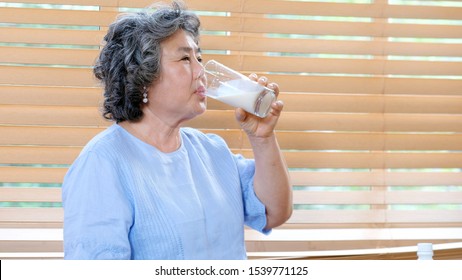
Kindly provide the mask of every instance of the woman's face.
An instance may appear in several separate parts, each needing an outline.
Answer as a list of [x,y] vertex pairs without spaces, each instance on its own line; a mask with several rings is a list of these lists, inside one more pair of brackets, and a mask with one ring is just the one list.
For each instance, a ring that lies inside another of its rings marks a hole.
[[155,81],[149,89],[148,96],[149,101],[143,110],[149,110],[158,117],[170,119],[173,121],[185,121],[203,113],[206,109],[205,82],[206,84],[200,50],[198,46],[191,35],[183,30],[180,30],[161,43],[162,54],[161,55],[161,69],[159,79]]

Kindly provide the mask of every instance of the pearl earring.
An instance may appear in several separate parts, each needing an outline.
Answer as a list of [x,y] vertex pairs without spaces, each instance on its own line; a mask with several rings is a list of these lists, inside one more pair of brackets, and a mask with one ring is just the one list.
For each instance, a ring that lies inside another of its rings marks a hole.
[[144,104],[145,102],[145,105],[148,101],[147,94],[148,96],[146,87],[144,87],[143,90],[144,90],[143,93],[143,100],[142,100]]

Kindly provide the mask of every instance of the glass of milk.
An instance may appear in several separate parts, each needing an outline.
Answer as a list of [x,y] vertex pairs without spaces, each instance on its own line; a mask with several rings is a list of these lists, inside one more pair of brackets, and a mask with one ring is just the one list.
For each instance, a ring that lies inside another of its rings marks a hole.
[[274,91],[261,85],[242,74],[214,60],[210,60],[204,65],[206,78],[207,78],[207,88],[206,95],[210,97],[232,106],[241,108],[250,113],[262,118],[266,117],[270,111],[272,102],[275,102],[276,98]]

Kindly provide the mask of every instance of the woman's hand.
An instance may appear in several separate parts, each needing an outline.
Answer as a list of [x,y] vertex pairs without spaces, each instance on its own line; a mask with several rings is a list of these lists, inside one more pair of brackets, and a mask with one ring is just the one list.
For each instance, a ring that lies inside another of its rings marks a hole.
[[[247,134],[251,138],[255,137],[260,138],[266,138],[273,135],[274,129],[277,123],[279,117],[283,108],[283,102],[279,100],[272,104],[269,114],[265,118],[261,118],[251,114],[245,111],[241,108],[236,109],[236,118],[239,123],[241,127]],[[268,79],[263,76],[259,78],[256,74],[252,74],[248,77],[253,81],[257,81],[260,85],[265,86],[274,91],[276,96],[276,100],[279,93],[279,86],[275,83],[268,83]]]

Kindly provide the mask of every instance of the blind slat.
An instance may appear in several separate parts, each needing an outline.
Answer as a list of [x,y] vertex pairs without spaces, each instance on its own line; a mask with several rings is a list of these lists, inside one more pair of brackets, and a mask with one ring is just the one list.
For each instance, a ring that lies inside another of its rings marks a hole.
[[426,25],[424,29],[421,24],[406,24],[371,22],[344,22],[322,21],[292,20],[247,17],[241,18],[208,16],[201,19],[204,26],[207,30],[216,31],[246,32],[253,33],[297,34],[306,35],[323,35],[346,36],[383,37],[401,37],[405,38],[409,37],[420,38],[461,38],[461,29],[459,26],[447,25]]
[[405,18],[452,19],[461,19],[461,8],[453,7],[434,7],[408,6],[402,5],[398,6],[394,5],[385,5],[378,3],[364,4],[340,3],[320,3],[300,2],[254,0],[245,2],[244,7],[245,11],[256,13],[282,14],[301,15],[326,16],[360,17],[387,18]]
[[22,188],[2,187],[0,190],[0,195],[2,201],[15,202],[61,202],[61,188]]
[[49,105],[72,106],[98,106],[102,96],[102,88],[76,87],[52,86],[33,86],[11,85],[0,85],[0,104],[17,105]]
[[79,128],[57,127],[28,127],[0,126],[0,134],[5,135],[0,141],[0,145],[37,145],[54,146],[52,145],[61,146],[83,146],[93,137],[99,132],[103,131],[103,128]]
[[11,183],[61,183],[67,171],[67,168],[59,168],[55,167],[51,168],[25,167],[0,167],[0,182]]
[[[281,92],[279,98],[284,101],[284,112],[308,112],[331,113],[387,113],[386,117],[397,116],[392,114],[398,114],[409,113],[408,118],[421,117],[417,114],[438,114],[442,117],[450,118],[451,114],[455,114],[454,118],[458,121],[458,115],[462,114],[462,96],[447,96],[389,95],[385,96],[381,95],[333,94],[308,94]],[[46,105],[98,107],[101,101],[102,89],[98,88],[38,86],[0,85],[0,104],[17,105]],[[213,110],[232,109],[232,107],[208,98],[208,109]]]
[[430,222],[437,223],[442,223],[446,222],[451,223],[462,223],[462,210],[421,210],[417,211],[409,210],[369,210],[365,211],[357,210],[331,210],[327,211],[319,210],[295,210],[288,223],[304,223],[308,222],[313,223],[327,224],[332,223],[356,223],[389,224],[412,223],[426,223]]
[[[388,172],[385,170],[381,169],[376,171],[364,172],[338,172],[292,171],[290,172],[291,182],[296,185],[309,186],[390,186],[441,186],[454,185],[452,186],[462,185],[462,175],[458,172],[433,172],[429,173],[421,172]],[[397,192],[398,195],[403,192]]]
[[267,74],[268,78],[278,83],[281,88],[287,91],[295,92],[318,93],[329,93],[380,94],[399,94],[422,95],[460,95],[460,88],[462,88],[462,80],[452,79],[438,79],[416,78],[393,78],[371,77],[339,77],[317,76],[302,76],[280,75],[273,75]]
[[107,126],[111,123],[103,119],[97,107],[74,107],[66,106],[68,107],[48,106],[21,106],[7,105],[9,106],[0,105],[0,115],[1,123],[5,124],[24,125],[49,125],[96,126]]
[[2,27],[0,30],[0,37],[2,38],[2,42],[9,43],[41,44],[64,45],[93,46],[98,46],[102,43],[102,39],[104,35],[104,32],[97,30],[83,30],[61,29],[51,29],[29,28],[20,28]]
[[2,217],[2,222],[8,223],[12,223],[12,222],[20,224],[31,223],[39,223],[62,224],[63,218],[63,209],[58,207],[54,208],[0,208],[0,217]]
[[[290,174],[292,184],[309,188],[311,186],[317,187],[322,186],[367,186],[372,187],[393,186],[397,186],[401,187],[406,186],[412,187],[429,186],[433,187],[438,186],[444,187],[448,185],[458,186],[462,185],[461,175],[454,172],[438,173],[434,171],[434,174],[413,172],[397,174],[386,172],[380,175],[375,172],[309,172],[291,171]],[[60,183],[59,178],[63,177],[63,173],[67,169],[63,168],[44,169],[34,168],[36,172],[29,173],[30,176],[21,178],[20,175],[31,171],[32,167],[14,167],[2,169],[2,174],[12,173],[4,177],[5,181],[9,180],[10,183],[19,182],[47,182]],[[405,203],[407,201],[421,201],[422,198],[428,202],[432,202],[431,195],[424,193],[420,199],[416,191],[397,191],[388,193],[382,192],[387,196],[391,196],[393,201]],[[436,197],[441,196],[445,199],[439,200],[435,199],[434,203],[458,203],[461,198],[460,192],[442,192],[436,193]],[[301,191],[294,195],[294,201],[300,201],[308,199],[314,201],[310,203],[316,204],[317,196],[309,198],[311,193],[317,193],[319,192]],[[74,154],[67,155],[69,159],[67,163],[71,163],[79,154]],[[368,202],[362,202],[363,204],[376,203],[379,196]],[[353,197],[360,192],[356,191],[350,192]],[[2,201],[10,201],[4,196],[2,196]],[[328,193],[323,193],[320,195],[329,197]],[[18,192],[23,192],[23,188],[15,190]],[[375,191],[371,196],[378,196]],[[322,204],[323,198],[318,201]],[[336,204],[334,199],[332,204]],[[29,196],[28,192],[24,193]]]
[[[278,97],[284,101],[284,111],[307,112],[324,112],[347,113],[380,113],[401,114],[406,113],[411,117],[415,114],[439,114],[443,115],[454,114],[458,117],[457,115],[462,114],[462,96],[406,95],[354,94],[325,94],[313,93],[307,94],[282,92]],[[231,109],[232,107],[208,98],[208,109]]]
[[[399,78],[357,77],[337,77],[265,74],[270,79],[279,84],[280,88],[286,91],[298,92],[321,93],[340,93],[399,94],[452,95],[460,95],[460,88],[462,88],[462,80],[450,79]],[[90,68],[86,69],[80,68],[32,67],[10,66],[0,66],[0,72],[4,73],[0,78],[0,84],[36,85],[43,86],[55,86],[57,80],[60,86],[67,86],[94,87],[98,85],[97,81],[93,76]]]
[[[378,132],[382,131],[397,132],[462,132],[462,118],[454,115],[420,114],[346,114],[313,113],[291,112],[284,112],[279,121],[277,128],[281,130],[303,130],[326,131],[361,131]],[[226,126],[226,122],[224,120],[222,127],[229,128],[235,128]],[[198,127],[205,127],[201,124],[194,124]],[[204,119],[204,121],[209,120],[209,118]],[[216,127],[209,128],[218,128],[218,123]]]
[[0,84],[30,85],[49,86],[69,86],[80,87],[78,86],[88,87],[97,86],[98,84],[96,80],[92,75],[92,70],[89,68],[79,68],[45,67],[6,66],[0,66],[0,72],[4,74],[0,76]]
[[[242,55],[211,56],[207,54],[207,58],[219,60],[231,67],[236,69],[240,68],[246,71],[268,72],[302,72],[358,74],[409,75],[462,75],[462,62],[433,62],[411,61],[395,61],[360,59],[337,59],[305,58],[295,57],[291,58],[283,57],[269,57]],[[55,64],[81,66],[92,66],[98,54],[97,50],[71,49],[31,48],[20,47],[0,47],[0,60],[9,63],[46,64]]]
[[82,147],[73,147],[39,146],[0,146],[0,164],[71,164],[77,157],[81,151]]
[[110,11],[91,11],[69,10],[45,9],[21,8],[0,8],[0,17],[4,23],[29,24],[38,24],[61,25],[96,26],[107,26],[116,19],[117,13]]
[[[316,150],[409,150],[414,150],[418,151],[425,150],[462,150],[462,135],[448,135],[444,134],[440,135],[432,134],[427,135],[419,134],[391,134],[369,133],[324,133],[292,132],[278,132],[278,139],[280,144],[283,149]],[[227,133],[226,137],[233,137]]]
[[353,192],[349,191],[344,192],[338,191],[323,192],[319,191],[314,192],[302,191],[295,191],[294,196],[294,204],[312,204],[310,205],[327,204],[339,205],[343,204],[352,205],[360,204],[369,205],[369,204],[380,205],[407,204],[405,205],[420,204],[462,204],[462,196],[460,193],[440,192],[403,191],[398,192],[390,192],[358,191]]
[[[358,17],[372,17],[379,18],[384,17],[407,18],[452,19],[461,19],[461,8],[455,7],[427,7],[399,5],[401,6],[376,4],[326,3],[318,2],[314,3],[299,1],[249,0],[241,3],[234,1],[219,0],[211,2],[206,2],[199,0],[188,0],[187,3],[191,9],[209,11],[222,11],[236,13],[242,12],[260,14],[269,14],[325,16]],[[150,2],[144,0],[122,0],[118,2],[120,6],[143,8]]]
[[[387,168],[462,168],[462,154],[458,153],[434,153],[428,152],[418,153],[414,153],[358,152],[309,152],[305,151],[291,152],[288,151],[283,153],[290,168],[349,168],[353,169],[372,168],[376,169]],[[0,146],[0,163],[7,164],[34,164],[38,163],[47,164],[71,164],[80,152],[82,146],[75,147],[49,146],[19,146],[15,147],[7,146]],[[232,149],[233,152],[242,154],[247,157],[252,158],[253,154],[250,150],[242,149]],[[407,185],[408,179],[403,179],[402,184]],[[455,184],[453,181],[449,180],[447,184]],[[389,182],[389,184],[397,185],[398,183]],[[425,179],[426,175],[418,176]],[[404,173],[402,178],[407,178]],[[306,185],[311,184],[307,181]],[[431,180],[427,182],[435,182]],[[368,181],[363,182],[368,184]]]
[[[216,50],[225,50],[259,52],[274,52],[336,54],[371,55],[387,55],[442,56],[451,57],[462,56],[462,49],[461,44],[457,44],[401,42],[365,41],[361,41],[308,39],[284,38],[268,38],[259,36],[241,35],[220,36],[219,38],[209,35],[201,35],[201,45],[203,49]],[[0,36],[3,42],[8,43],[50,44],[61,45],[81,45],[98,46],[102,41],[105,32],[94,30],[43,29],[31,28],[17,28],[5,27],[0,29]]]
[[378,229],[370,228],[366,229],[362,228],[342,229],[299,229],[295,230],[281,229],[275,229],[274,234],[266,235],[250,230],[244,231],[249,240],[259,241],[257,240],[274,241],[328,241],[363,240],[389,240],[392,235],[395,240],[409,240],[426,239],[433,240],[444,239],[443,235],[450,239],[459,239],[462,233],[462,228],[446,228],[442,227],[440,228],[392,228]]
[[242,55],[217,55],[211,56],[207,55],[207,58],[214,59],[220,61],[234,69],[240,69],[246,71],[264,72],[309,73],[333,73],[356,74],[393,75],[413,75],[417,76],[428,75],[440,75],[455,76],[462,75],[462,62],[439,62],[419,61],[405,60],[363,59],[334,59],[314,58],[292,57],[273,57]]
[[[236,1],[217,0],[217,1],[206,2],[199,0],[188,0],[184,1],[190,9],[194,10],[207,11],[214,11],[221,12],[219,11],[232,12],[238,12],[242,11],[240,2]],[[124,7],[143,8],[152,4],[152,1],[140,0],[119,0],[118,2],[119,6]]]
[[96,50],[74,49],[35,48],[17,47],[4,47],[0,46],[0,60],[6,63],[27,64],[55,64],[62,65],[85,66],[91,66],[95,61],[98,51]]
[[450,44],[438,43],[393,42],[381,40],[339,40],[313,39],[293,38],[271,38],[259,36],[245,35],[231,35],[227,36],[220,36],[204,35],[201,36],[201,44],[202,48],[212,50],[228,50],[237,51],[260,52],[266,53],[271,52],[315,54],[377,55],[378,56],[390,55],[415,56],[442,56],[451,57],[462,56],[462,49],[461,44],[454,43]]
[[[459,115],[435,114],[375,114],[351,114],[345,115],[333,113],[314,113],[292,112],[287,110],[282,116],[277,127],[280,130],[342,131],[393,132],[462,132],[462,119]],[[0,105],[0,117],[2,124],[13,125],[30,125],[101,126],[108,126],[112,123],[103,119],[97,107],[51,106],[19,105]],[[206,113],[186,123],[185,126],[191,126],[206,129],[239,129],[239,125],[235,122],[234,110],[210,110]]]
[[[66,0],[65,3],[69,5],[75,5],[94,6],[116,6],[119,1],[115,0]],[[63,4],[64,0],[21,0],[21,3],[42,4]],[[17,3],[19,1],[17,0],[6,0],[1,2],[13,3]],[[142,0],[140,1],[144,1],[146,0]]]
[[[328,211],[316,210],[296,210],[293,214],[288,223],[302,223],[308,221],[315,223],[327,224],[332,223],[361,223],[365,222],[372,223],[387,223],[394,224],[414,222],[418,223],[433,222],[437,221],[442,222],[453,222],[458,223],[462,222],[462,211],[441,210],[413,211],[385,210],[371,210],[367,211],[345,210],[332,210]],[[31,222],[58,223],[62,221],[62,208],[0,208],[0,216],[5,217],[4,222],[16,222],[20,221],[24,223]]]
[[[454,135],[443,134],[439,135],[435,134],[397,134],[367,133],[328,133],[306,132],[284,132],[280,131],[278,135],[279,142],[282,149],[317,150],[411,150],[419,151],[424,150],[462,150],[462,134],[452,134]],[[0,130],[1,134],[6,136],[0,139],[0,145],[50,145],[67,146],[65,145],[77,146],[86,144],[96,133],[100,132],[104,128],[40,127],[30,127],[0,126]],[[230,147],[235,148],[250,148],[250,144],[241,130],[203,130],[207,133],[216,133],[225,139]]]
[[[241,32],[296,34],[325,35],[358,36],[385,37],[408,37],[441,38],[460,38],[461,27],[448,25],[428,25],[424,28],[418,24],[387,24],[375,22],[343,22],[321,21],[293,20],[263,18],[243,17],[244,18],[231,17],[204,16],[200,18],[203,25],[207,30]],[[111,11],[77,11],[42,9],[14,8],[0,8],[0,17],[4,23],[18,23],[93,26],[107,26],[115,19],[117,14]]]
[[368,168],[381,169],[385,168],[398,169],[414,169],[437,168],[462,168],[462,153],[444,153],[426,152],[418,153],[406,152],[398,153],[376,152],[308,152],[287,152],[283,154],[291,168],[348,168],[357,169]]

